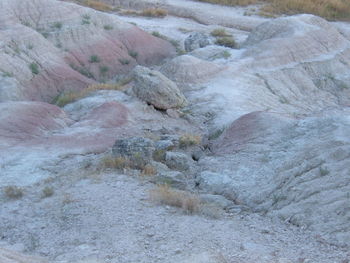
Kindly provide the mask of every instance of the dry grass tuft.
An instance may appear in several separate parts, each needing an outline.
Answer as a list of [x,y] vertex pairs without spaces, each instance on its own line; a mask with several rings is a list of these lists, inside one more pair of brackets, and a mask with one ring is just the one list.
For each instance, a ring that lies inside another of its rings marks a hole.
[[72,92],[64,93],[59,96],[54,103],[58,106],[62,107],[77,100],[85,97],[90,93],[94,91],[101,90],[122,90],[123,86],[119,84],[94,84],[92,85],[91,85],[87,88],[83,90],[75,92]]
[[238,5],[240,6],[244,6],[261,3],[263,3],[266,5],[261,10],[263,14],[294,14],[307,13],[316,15],[331,20],[350,20],[350,0],[198,0],[196,1],[207,2],[215,4],[234,6]]
[[163,17],[167,16],[168,12],[167,10],[159,8],[149,8],[142,10],[143,11],[139,14],[143,16],[154,17]]
[[42,198],[44,198],[51,197],[54,193],[54,192],[53,188],[46,186],[42,191]]
[[157,174],[157,169],[153,166],[149,164],[146,164],[142,170],[141,175],[144,176],[152,176]]
[[128,159],[121,157],[114,157],[108,156],[102,159],[102,164],[103,168],[120,169],[122,169],[130,167],[130,162]]
[[100,1],[96,0],[86,0],[82,1],[82,4],[89,7],[99,11],[111,11],[113,8],[109,5]]
[[291,14],[308,13],[323,17],[330,20],[350,20],[350,1],[346,0],[266,0],[270,3],[264,7],[262,11],[271,13],[284,14]]
[[200,145],[202,139],[201,136],[197,135],[190,134],[186,134],[182,136],[181,136],[179,140],[179,144],[180,148],[186,148],[190,146]]
[[227,33],[225,29],[223,28],[216,28],[218,29],[214,29],[211,33],[212,36],[217,37],[230,37],[231,35]]
[[200,207],[201,203],[199,197],[194,194],[188,192],[177,190],[171,188],[167,185],[160,185],[153,189],[150,193],[151,200],[155,202],[163,205],[167,205],[182,208],[186,213],[192,214],[200,211]]
[[23,189],[19,187],[12,185],[10,186],[6,186],[4,189],[4,193],[8,198],[13,199],[18,199],[22,197],[23,195]]
[[223,46],[231,48],[236,48],[237,46],[236,42],[235,41],[232,37],[221,37],[216,40],[215,44],[222,46]]

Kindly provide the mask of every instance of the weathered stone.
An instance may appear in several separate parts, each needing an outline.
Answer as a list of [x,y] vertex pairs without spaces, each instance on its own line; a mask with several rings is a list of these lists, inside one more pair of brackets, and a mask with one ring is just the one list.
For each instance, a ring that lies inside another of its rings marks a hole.
[[187,52],[189,52],[199,48],[202,48],[206,46],[211,44],[211,42],[209,36],[203,33],[197,32],[195,32],[185,39],[184,45]]
[[155,149],[153,141],[149,139],[141,137],[131,137],[133,138],[121,139],[117,140],[112,148],[112,152],[115,157],[120,157],[125,158],[133,162],[133,166],[137,167],[141,167],[145,165],[151,161],[153,153]]
[[134,82],[133,91],[138,98],[154,106],[155,108],[164,110],[174,108],[179,108],[185,106],[187,103],[186,99],[174,82],[173,82],[158,71],[151,70],[145,67],[138,66],[133,70]]
[[184,153],[178,152],[166,152],[165,158],[165,162],[166,164],[169,168],[181,171],[189,170],[192,160],[189,156]]

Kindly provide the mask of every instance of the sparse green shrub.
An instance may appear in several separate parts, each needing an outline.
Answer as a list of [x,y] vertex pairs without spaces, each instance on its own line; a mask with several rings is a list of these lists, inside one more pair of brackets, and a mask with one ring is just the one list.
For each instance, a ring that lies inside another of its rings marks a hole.
[[325,168],[321,166],[319,169],[319,172],[321,176],[325,176],[329,174],[330,172],[325,166]]
[[104,75],[109,71],[109,67],[107,66],[100,66],[99,71],[100,69],[100,74],[103,75]]
[[51,27],[53,27],[51,28],[61,29],[63,25],[62,22],[54,22]]
[[236,44],[235,40],[231,37],[221,37],[217,39],[215,43],[218,45],[227,47],[232,48],[236,48]]
[[127,53],[130,55],[130,56],[136,59],[138,55],[138,52],[131,50]]
[[52,188],[48,186],[46,186],[42,191],[42,198],[44,198],[51,197],[54,193],[54,192],[53,188]]
[[125,58],[121,58],[123,59],[118,59],[119,62],[123,65],[128,65],[130,62],[131,61]]
[[97,63],[101,62],[101,59],[96,55],[91,55],[89,61],[91,63]]
[[18,199],[22,197],[23,195],[23,189],[19,187],[12,185],[8,186],[7,185],[4,189],[4,193],[8,198],[13,199]]
[[39,68],[38,64],[37,64],[34,62],[32,62],[29,66],[30,69],[33,74],[35,75],[39,74]]
[[49,37],[49,33],[47,32],[41,32],[41,33],[44,38],[48,38]]
[[104,25],[103,29],[104,28],[106,30],[112,30],[113,28],[113,26],[111,25]]
[[130,160],[127,159],[123,157],[118,157],[108,156],[104,158],[103,157],[102,164],[103,168],[120,169],[129,168],[130,166]]

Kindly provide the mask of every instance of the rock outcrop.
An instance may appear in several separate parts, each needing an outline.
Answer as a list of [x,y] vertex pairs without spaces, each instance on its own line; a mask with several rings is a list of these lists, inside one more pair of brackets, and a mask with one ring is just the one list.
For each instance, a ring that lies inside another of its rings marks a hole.
[[199,183],[202,188],[217,194],[221,194],[256,211],[278,216],[287,222],[313,230],[335,243],[347,244],[350,239],[349,204],[350,178],[350,142],[348,134],[350,134],[350,110],[324,112],[322,115],[297,119],[278,114],[255,112],[243,116],[236,121],[217,139],[212,148],[217,157],[205,157],[198,162],[204,167],[199,179]]

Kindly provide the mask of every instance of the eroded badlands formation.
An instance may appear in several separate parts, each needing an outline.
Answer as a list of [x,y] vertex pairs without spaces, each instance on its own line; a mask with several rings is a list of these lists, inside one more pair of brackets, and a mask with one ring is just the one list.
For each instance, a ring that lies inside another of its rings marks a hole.
[[[0,235],[0,262],[8,263],[55,262],[323,262],[349,262],[350,235],[350,24],[328,21],[312,15],[297,15],[271,19],[244,15],[244,8],[226,7],[181,0],[158,3],[152,1],[128,2],[105,1],[115,7],[138,9],[159,6],[170,11],[164,19],[122,15],[117,9],[106,13],[65,1],[51,0],[0,0],[0,6]],[[156,185],[164,183],[196,195],[204,205],[202,211],[192,215],[172,206],[157,206],[148,195]],[[236,39],[236,48],[218,46],[210,32],[219,27]],[[112,169],[101,165],[112,156],[131,159],[134,163],[130,168]],[[22,189],[19,195],[8,191],[9,187]],[[146,164],[154,175],[144,176]],[[66,103],[57,103],[60,99],[69,97]]]

